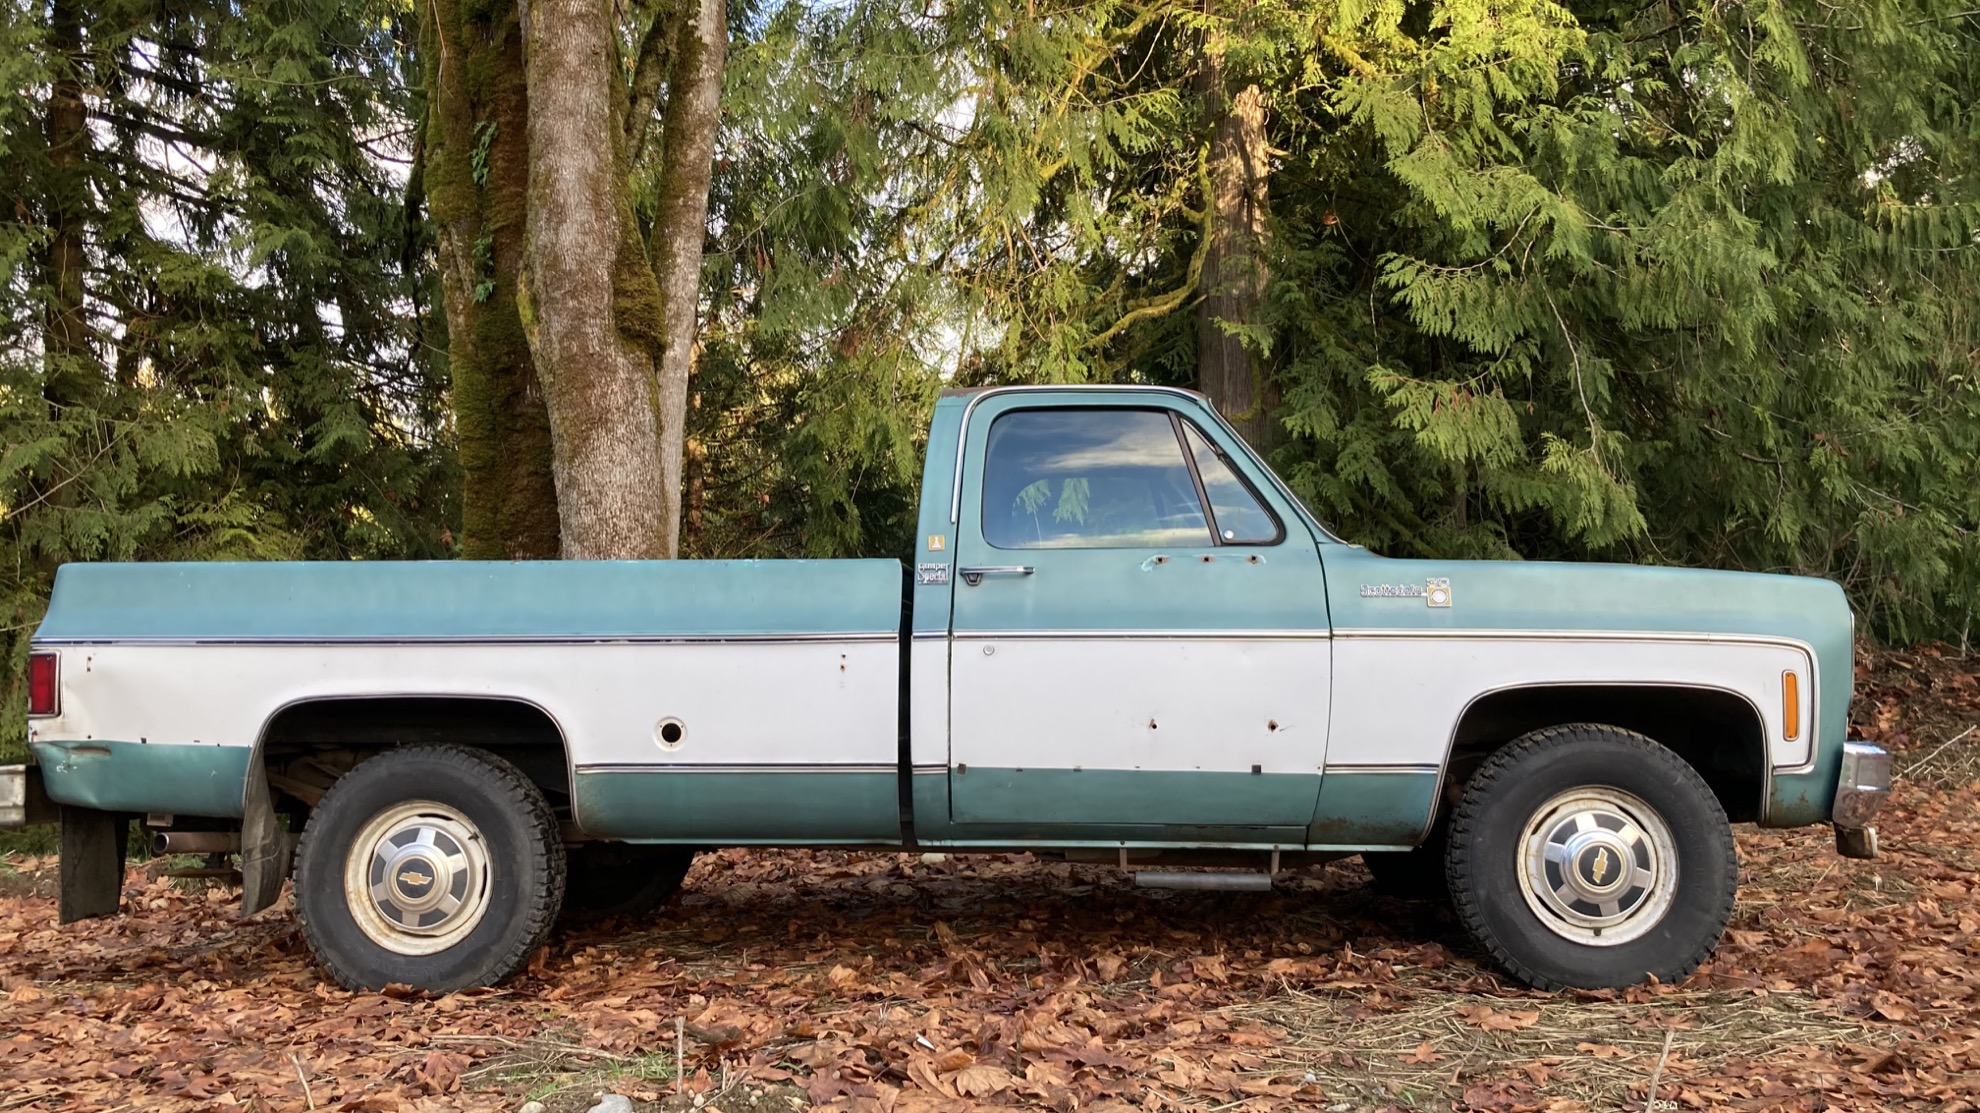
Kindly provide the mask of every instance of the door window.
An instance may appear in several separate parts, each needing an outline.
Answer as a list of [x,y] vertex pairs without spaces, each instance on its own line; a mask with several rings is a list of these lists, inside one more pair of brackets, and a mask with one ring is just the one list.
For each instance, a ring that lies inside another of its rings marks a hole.
[[1240,477],[1227,458],[1213,446],[1193,424],[1183,422],[1182,427],[1213,515],[1218,538],[1223,544],[1273,544],[1284,536],[1279,522],[1264,506],[1250,486]]
[[1074,410],[1020,410],[1000,416],[989,430],[984,469],[982,524],[984,539],[998,549],[1208,546],[1216,543],[1190,468],[1167,412],[1147,410],[1078,409]]

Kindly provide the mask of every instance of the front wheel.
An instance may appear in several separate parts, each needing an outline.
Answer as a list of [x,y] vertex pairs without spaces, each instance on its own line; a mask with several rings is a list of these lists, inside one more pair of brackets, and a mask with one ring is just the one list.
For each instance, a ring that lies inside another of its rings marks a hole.
[[1446,863],[1453,907],[1469,931],[1512,975],[1541,989],[1623,987],[1655,978],[1666,983],[1679,980],[1700,965],[1719,942],[1731,914],[1737,883],[1737,854],[1725,813],[1711,790],[1687,762],[1649,738],[1617,728],[1584,724],[1545,729],[1525,736],[1492,755],[1468,783],[1454,817]]
[[324,969],[348,989],[376,989],[394,983],[441,992],[495,983],[517,971],[548,936],[563,896],[566,863],[558,825],[540,790],[511,764],[482,750],[450,745],[401,747],[370,758],[337,780],[312,813],[299,844],[295,896],[304,937]]

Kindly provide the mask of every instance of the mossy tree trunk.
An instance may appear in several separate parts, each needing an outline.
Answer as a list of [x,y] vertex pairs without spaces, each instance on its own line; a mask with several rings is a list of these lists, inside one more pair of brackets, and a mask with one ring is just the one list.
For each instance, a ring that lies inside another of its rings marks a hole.
[[86,228],[92,212],[86,165],[91,147],[82,80],[83,54],[83,13],[77,0],[55,0],[50,10],[48,41],[55,71],[50,87],[45,122],[47,181],[45,185],[47,232],[44,262],[49,294],[44,307],[46,372],[43,387],[44,397],[57,411],[91,401],[101,383],[90,341],[86,303]]
[[[55,0],[51,7],[48,40],[52,70],[45,119],[46,160],[42,199],[47,227],[43,266],[48,291],[43,311],[43,363],[42,396],[57,427],[81,432],[106,387],[89,328],[87,230],[94,217],[88,166],[92,147],[84,91],[85,43],[83,13],[77,0]],[[78,497],[77,481],[87,466],[73,450],[55,453],[44,476],[39,477],[34,498],[62,520]],[[38,560],[43,576],[53,576],[60,562],[59,547],[43,547]]]
[[662,484],[671,505],[666,546],[670,556],[678,551],[687,404],[697,330],[699,287],[714,152],[720,123],[719,101],[727,49],[726,0],[684,0],[678,20],[661,135],[659,202],[652,233],[652,255],[662,300],[664,328],[658,382]]
[[548,413],[518,308],[528,185],[528,98],[518,6],[485,0],[434,0],[423,7],[426,23],[424,58],[428,98],[423,179],[437,235],[448,334],[453,406],[464,485],[461,554],[470,559],[556,559],[560,536]]
[[661,294],[631,207],[625,132],[628,92],[620,71],[612,10],[607,0],[530,0],[524,16],[525,59],[530,101],[527,237],[524,252],[522,319],[549,413],[563,558],[570,559],[650,559],[671,557],[678,524],[678,470],[670,489],[662,465],[661,404],[656,385],[665,333]]
[[1264,247],[1269,195],[1269,159],[1263,98],[1258,85],[1250,84],[1232,94],[1221,48],[1207,43],[1196,81],[1210,125],[1208,238],[1199,283],[1201,294],[1197,310],[1198,386],[1254,447],[1267,452],[1278,442],[1277,395],[1241,330],[1258,327],[1268,276]]

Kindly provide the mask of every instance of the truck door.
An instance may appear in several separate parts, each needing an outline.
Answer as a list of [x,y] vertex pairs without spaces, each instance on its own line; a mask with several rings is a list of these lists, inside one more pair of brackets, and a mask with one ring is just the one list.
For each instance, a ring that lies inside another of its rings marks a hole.
[[1075,397],[1017,393],[986,398],[966,420],[951,630],[950,809],[959,839],[1028,841],[1044,838],[1297,844],[1314,813],[1325,752],[1330,688],[1328,627],[1321,568],[1314,540],[1228,429],[1180,393],[1171,409],[1136,396],[1083,393]]

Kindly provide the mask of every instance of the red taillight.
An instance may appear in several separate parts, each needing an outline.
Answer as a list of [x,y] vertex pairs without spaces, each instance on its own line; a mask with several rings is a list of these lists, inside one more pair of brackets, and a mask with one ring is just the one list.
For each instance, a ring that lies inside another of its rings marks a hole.
[[53,716],[59,712],[58,655],[54,653],[33,653],[30,657],[29,682],[29,716]]

